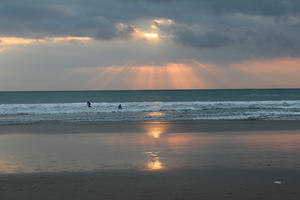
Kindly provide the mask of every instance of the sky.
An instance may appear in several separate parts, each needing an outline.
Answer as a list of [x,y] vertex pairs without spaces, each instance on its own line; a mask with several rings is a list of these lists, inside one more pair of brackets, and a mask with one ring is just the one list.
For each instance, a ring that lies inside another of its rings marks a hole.
[[154,89],[221,89],[244,88],[300,88],[300,0],[132,0],[0,0],[0,91],[39,90],[103,90]]

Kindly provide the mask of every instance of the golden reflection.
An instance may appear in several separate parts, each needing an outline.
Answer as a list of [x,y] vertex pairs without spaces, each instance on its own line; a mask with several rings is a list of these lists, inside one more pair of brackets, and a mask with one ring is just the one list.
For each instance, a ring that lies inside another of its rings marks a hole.
[[151,107],[151,108],[156,109],[160,109],[162,107],[159,105],[154,105],[152,106]]
[[[198,139],[200,138],[196,138],[192,136],[188,135],[183,135],[185,134],[179,135],[179,134],[177,135],[173,135],[172,137],[168,137],[167,139],[167,143],[170,145],[187,145],[191,143],[196,140],[200,140]],[[202,139],[205,137],[203,137],[201,138],[200,139],[203,140],[205,139]]]
[[162,116],[166,114],[162,112],[161,112],[150,112],[146,114],[149,116]]
[[145,125],[145,129],[148,135],[149,136],[155,139],[161,138],[160,137],[161,135],[166,132],[167,126],[167,124],[154,123],[150,122],[152,123],[148,123]]
[[156,138],[160,138],[160,135],[163,133],[160,128],[154,128],[148,132],[148,135],[152,137],[158,139]]
[[149,157],[146,165],[146,170],[161,170],[165,169],[165,168],[164,164],[160,161],[159,155],[158,157],[159,152],[146,152],[147,156]]
[[32,168],[21,163],[18,163],[17,161],[9,159],[11,161],[0,160],[0,173],[4,174],[8,174],[25,173],[31,173],[35,171]]

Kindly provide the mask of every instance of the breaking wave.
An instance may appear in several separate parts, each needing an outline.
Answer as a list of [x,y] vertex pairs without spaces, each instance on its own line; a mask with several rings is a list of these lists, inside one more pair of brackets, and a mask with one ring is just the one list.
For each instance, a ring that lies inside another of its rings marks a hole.
[[128,102],[122,103],[123,110],[118,110],[118,103],[114,103],[110,102],[92,103],[92,107],[88,108],[85,103],[60,103],[38,104],[0,104],[0,124],[23,123],[39,122],[46,121],[78,122],[117,121],[133,121],[156,120],[300,120],[300,100],[294,100],[292,101],[226,101],[204,102],[200,101],[180,102]]

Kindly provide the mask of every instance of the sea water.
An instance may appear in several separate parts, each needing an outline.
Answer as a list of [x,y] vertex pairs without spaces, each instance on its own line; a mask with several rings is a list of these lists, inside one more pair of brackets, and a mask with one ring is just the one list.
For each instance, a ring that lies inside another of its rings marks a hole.
[[[65,122],[86,122],[109,121],[144,121],[167,120],[300,120],[300,89],[241,89],[239,90],[169,90],[125,91],[45,91],[23,92],[0,92],[0,124],[10,124],[29,123],[58,121]],[[91,108],[87,107],[86,101],[92,102]],[[118,104],[122,104],[122,109],[118,109]]]

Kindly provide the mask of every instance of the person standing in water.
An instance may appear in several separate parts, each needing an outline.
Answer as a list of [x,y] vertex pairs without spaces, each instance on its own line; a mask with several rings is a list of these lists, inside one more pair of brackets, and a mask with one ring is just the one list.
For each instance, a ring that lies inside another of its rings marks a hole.
[[90,109],[91,105],[91,102],[89,101],[87,101],[87,105]]
[[118,107],[119,110],[122,109],[122,105],[120,103]]

